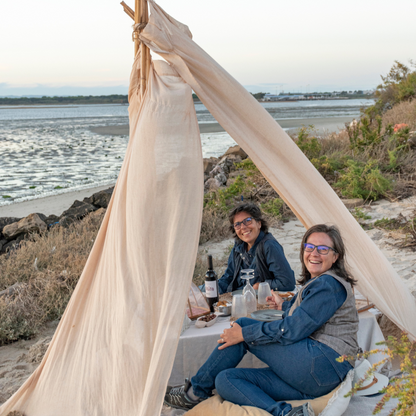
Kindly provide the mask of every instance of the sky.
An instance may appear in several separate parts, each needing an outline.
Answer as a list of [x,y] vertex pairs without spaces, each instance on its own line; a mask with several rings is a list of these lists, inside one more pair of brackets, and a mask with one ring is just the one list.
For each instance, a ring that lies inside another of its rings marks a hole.
[[[416,12],[416,0],[397,0],[393,3],[379,0],[294,0],[290,2],[278,0],[159,0],[158,4],[179,21],[188,25],[196,42],[251,92],[302,92],[369,89],[375,88],[381,81],[380,76],[388,72],[395,60],[407,63],[409,59],[416,59],[416,27],[414,23]],[[45,0],[16,0],[0,2],[0,95],[88,95],[126,94],[133,57],[132,20],[124,12],[118,0],[73,0],[69,2]],[[127,5],[134,8],[134,0],[126,0]]]

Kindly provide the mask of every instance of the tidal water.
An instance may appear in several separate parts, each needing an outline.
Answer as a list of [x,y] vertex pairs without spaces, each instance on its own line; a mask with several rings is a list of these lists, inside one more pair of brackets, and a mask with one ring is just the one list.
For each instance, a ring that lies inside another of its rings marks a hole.
[[[123,160],[128,141],[128,136],[111,136],[94,133],[89,128],[104,126],[116,126],[128,124],[128,105],[66,105],[64,106],[44,106],[28,107],[0,106],[0,205],[86,188],[115,183]],[[314,118],[324,118],[348,116],[357,117],[362,107],[371,104],[371,100],[344,100],[340,101],[279,102],[261,103],[274,119],[311,119],[311,125]],[[202,133],[201,138],[204,157],[221,155],[228,147],[236,144],[227,133]],[[194,104],[199,123],[215,123],[215,120],[203,104]]]

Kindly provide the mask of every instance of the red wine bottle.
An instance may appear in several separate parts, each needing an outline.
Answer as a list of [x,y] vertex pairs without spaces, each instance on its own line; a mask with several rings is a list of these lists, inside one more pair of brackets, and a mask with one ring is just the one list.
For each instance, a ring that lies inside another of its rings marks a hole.
[[216,273],[213,268],[213,262],[212,255],[208,255],[208,269],[205,275],[205,287],[206,299],[211,311],[214,312],[214,308],[213,305],[219,301],[218,278]]

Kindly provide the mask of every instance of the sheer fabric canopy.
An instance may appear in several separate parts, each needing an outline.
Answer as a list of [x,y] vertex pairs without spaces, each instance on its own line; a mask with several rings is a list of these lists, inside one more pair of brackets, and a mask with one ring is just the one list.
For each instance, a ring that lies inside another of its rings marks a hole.
[[416,306],[413,298],[389,263],[351,215],[327,183],[283,130],[244,88],[192,41],[188,28],[167,15],[157,4],[149,0],[151,11],[150,20],[140,39],[168,62],[155,61],[151,67],[148,87],[144,97],[139,96],[140,56],[134,61],[129,92],[130,140],[114,193],[95,243],[80,280],[45,356],[39,367],[13,397],[0,408],[0,416],[5,416],[12,410],[22,411],[26,416],[109,416],[120,415],[151,416],[160,414],[164,392],[172,366],[184,314],[196,256],[202,212],[203,190],[202,155],[197,121],[191,94],[191,87],[217,120],[244,149],[276,190],[306,227],[319,223],[335,223],[341,229],[347,245],[349,261],[361,292],[367,295],[391,320],[416,337]]

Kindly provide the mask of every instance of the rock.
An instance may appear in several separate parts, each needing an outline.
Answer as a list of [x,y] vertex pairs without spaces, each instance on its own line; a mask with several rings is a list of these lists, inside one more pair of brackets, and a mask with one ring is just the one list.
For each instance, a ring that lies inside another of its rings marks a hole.
[[218,189],[221,185],[221,184],[218,180],[214,178],[211,178],[207,180],[204,185],[204,190],[205,192],[210,191],[214,191]]
[[25,234],[35,232],[41,232],[46,231],[47,227],[44,221],[42,221],[38,214],[34,213],[19,221],[6,226],[3,229],[3,234],[7,240],[12,240],[21,234]]
[[348,209],[350,209],[364,205],[364,200],[360,198],[357,198],[353,199],[341,199],[341,200]]
[[96,210],[97,209],[94,205],[84,202],[76,200],[70,208],[62,213],[62,214],[59,222],[62,226],[65,218],[70,219],[69,223],[71,223],[76,220],[80,219],[87,215],[87,214]]
[[10,251],[18,248],[20,245],[19,243],[25,238],[25,234],[21,234],[15,239],[5,243],[2,248],[0,254],[7,253],[5,252]]
[[228,175],[231,171],[234,165],[234,163],[231,157],[227,156],[224,156],[217,165],[217,166],[221,167],[225,174]]
[[21,220],[23,218],[9,217],[1,217],[0,220],[0,238],[3,236],[2,231],[5,226],[12,224]]
[[50,226],[52,225],[59,222],[59,217],[55,215],[52,214],[45,218],[44,222],[48,225],[46,226]]
[[383,236],[383,232],[381,230],[377,229],[373,229],[366,231],[367,235],[374,241],[376,241],[380,240]]
[[246,159],[248,156],[244,150],[238,145],[236,145],[234,146],[229,148],[224,155],[224,156],[229,155],[237,155],[241,157],[242,159]]
[[216,179],[220,184],[225,186],[227,182],[227,176],[222,172],[218,173],[220,174],[215,175],[214,179]]
[[210,157],[212,158],[204,158],[203,160],[204,170],[204,174],[209,174],[209,173],[214,167],[218,162],[218,159],[214,157]]
[[39,217],[41,220],[45,222],[45,221],[47,217],[47,216],[41,213],[36,213]]
[[7,240],[3,239],[4,240],[0,240],[0,253],[2,252],[2,248],[3,248],[6,243],[7,245]]
[[115,187],[112,187],[105,190],[100,191],[92,195],[92,196],[88,198],[84,198],[83,202],[86,203],[102,208],[107,208],[111,198],[114,188]]

